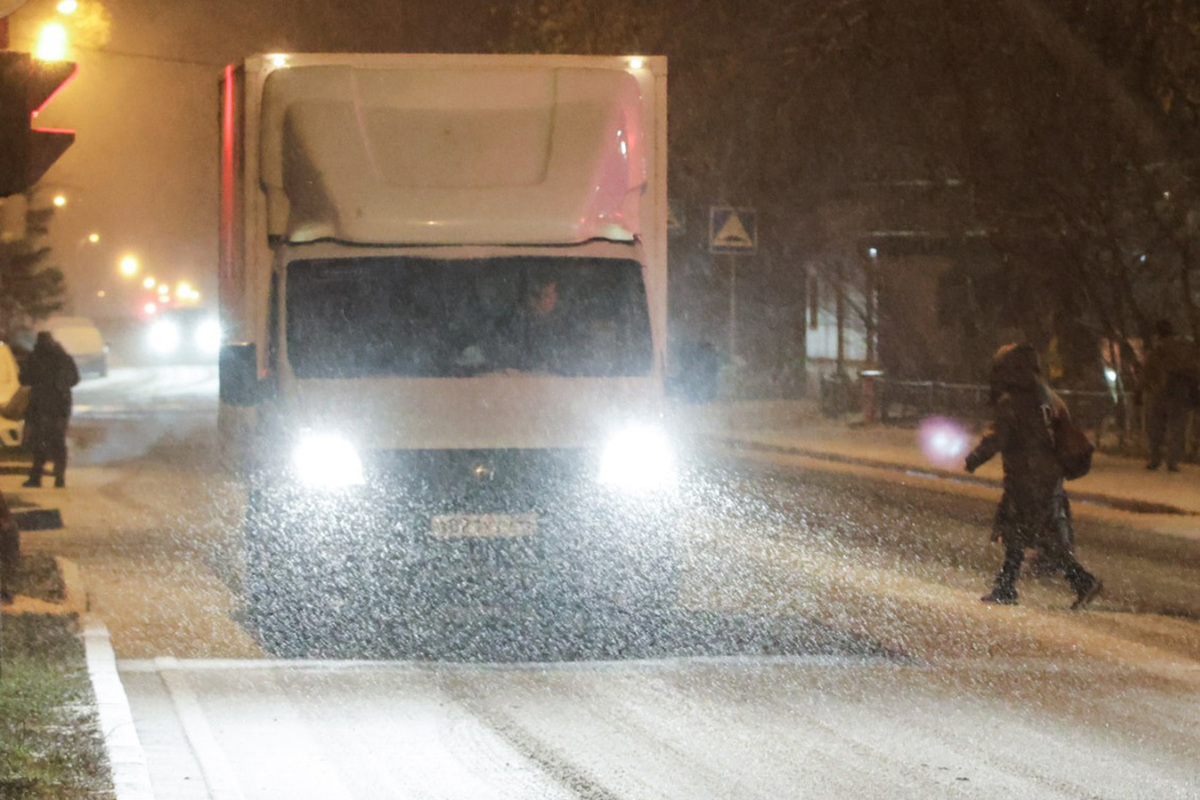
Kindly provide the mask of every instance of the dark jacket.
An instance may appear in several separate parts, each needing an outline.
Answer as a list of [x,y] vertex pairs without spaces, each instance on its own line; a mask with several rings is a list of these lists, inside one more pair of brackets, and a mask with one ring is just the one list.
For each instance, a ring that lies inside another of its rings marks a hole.
[[1193,344],[1174,335],[1162,336],[1147,355],[1144,368],[1143,384],[1149,403],[1165,402],[1183,405],[1195,403],[1197,390],[1200,386],[1200,359]]
[[60,421],[69,418],[72,408],[72,388],[81,380],[75,360],[48,334],[38,334],[37,343],[20,370],[20,384],[31,387],[30,403],[26,416],[27,422],[36,425],[48,422]]
[[994,414],[993,421],[967,459],[967,468],[972,471],[999,453],[1002,457],[1004,474],[1004,495],[996,521],[996,534],[1012,541],[1032,542],[1053,524],[1065,519],[1065,495],[1063,491],[1063,469],[1055,453],[1048,416],[1067,414],[1065,403],[1040,380],[1035,352],[1027,345],[1010,345],[1000,350],[993,359],[991,385]]

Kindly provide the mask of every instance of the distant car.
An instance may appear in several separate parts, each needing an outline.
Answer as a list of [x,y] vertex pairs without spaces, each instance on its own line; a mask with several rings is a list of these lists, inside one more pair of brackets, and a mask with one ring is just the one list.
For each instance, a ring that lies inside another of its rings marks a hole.
[[[19,376],[18,365],[8,344],[0,343],[0,406],[5,406],[19,388]],[[17,447],[21,443],[23,428],[23,422],[10,420],[0,417],[0,444],[5,447]]]
[[101,333],[92,320],[84,317],[49,317],[38,329],[49,331],[52,335],[74,359],[81,375],[104,377],[108,372],[108,359],[109,347],[105,342]]
[[164,310],[157,318],[151,320],[147,329],[145,344],[151,355],[161,361],[185,362],[192,363],[199,361],[215,361],[221,345],[221,330],[216,311],[204,308],[180,308]]

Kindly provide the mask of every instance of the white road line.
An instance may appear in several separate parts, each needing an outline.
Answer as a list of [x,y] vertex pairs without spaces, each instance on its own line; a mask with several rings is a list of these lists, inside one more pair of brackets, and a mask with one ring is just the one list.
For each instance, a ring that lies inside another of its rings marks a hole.
[[85,617],[83,636],[88,672],[96,698],[101,728],[110,765],[117,800],[155,800],[145,754],[137,734],[126,694],[118,673],[114,654],[107,629],[99,619]]
[[207,718],[184,673],[175,658],[168,657],[155,660],[161,678],[168,691],[183,729],[200,769],[212,800],[246,800],[241,787],[210,727]]
[[300,711],[284,689],[257,698],[258,702],[271,706],[265,717],[275,721],[269,742],[253,741],[251,746],[256,748],[254,767],[258,776],[275,776],[271,786],[274,794],[261,794],[263,787],[255,785],[243,787],[229,759],[238,757],[237,732],[226,738],[225,746],[219,741],[212,728],[189,678],[190,664],[170,657],[155,659],[161,677],[175,706],[178,716],[209,791],[210,800],[246,800],[246,788],[259,797],[297,797],[302,785],[303,796],[321,797],[325,800],[353,800],[329,754],[312,736]]

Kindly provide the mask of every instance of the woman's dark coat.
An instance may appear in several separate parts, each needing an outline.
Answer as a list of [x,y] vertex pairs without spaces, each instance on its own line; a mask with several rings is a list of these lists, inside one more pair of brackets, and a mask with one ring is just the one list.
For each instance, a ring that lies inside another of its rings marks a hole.
[[1043,536],[1048,534],[1070,538],[1063,487],[1063,470],[1055,453],[1048,416],[1067,415],[1066,405],[1039,378],[1036,354],[1029,345],[1010,345],[1000,350],[993,359],[990,381],[994,406],[994,420],[966,461],[972,471],[999,453],[1003,462],[1004,494],[995,518],[993,536],[1013,545],[1033,546]]

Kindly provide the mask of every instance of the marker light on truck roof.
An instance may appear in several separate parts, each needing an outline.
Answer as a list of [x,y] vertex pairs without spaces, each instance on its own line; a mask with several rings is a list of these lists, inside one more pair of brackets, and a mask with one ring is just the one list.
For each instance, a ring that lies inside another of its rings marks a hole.
[[298,479],[306,487],[320,489],[339,489],[364,484],[364,475],[361,460],[353,444],[344,438],[333,434],[309,434],[302,437],[294,450],[293,459]]
[[660,428],[643,424],[633,424],[619,431],[610,438],[602,453],[599,476],[599,483],[633,493],[653,492],[669,488],[675,481],[675,465],[674,454],[666,432]]

